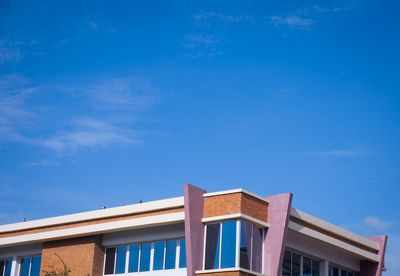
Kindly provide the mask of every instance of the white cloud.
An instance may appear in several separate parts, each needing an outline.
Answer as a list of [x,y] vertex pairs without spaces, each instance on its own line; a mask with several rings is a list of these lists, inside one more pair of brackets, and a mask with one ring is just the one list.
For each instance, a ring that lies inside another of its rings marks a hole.
[[315,151],[309,152],[308,155],[319,156],[317,157],[326,158],[338,158],[355,157],[368,155],[372,153],[372,152],[367,150],[363,148],[353,148],[355,149],[349,148],[345,148],[341,149],[325,150]]
[[92,21],[90,21],[89,24],[89,28],[93,31],[97,31],[99,27],[97,23],[98,22]]
[[212,12],[199,12],[201,13],[194,14],[192,17],[195,24],[201,26],[209,26],[216,22],[231,23],[237,23],[249,21],[252,19],[250,16],[236,15],[230,15],[222,13]]
[[23,55],[20,49],[19,48],[12,45],[10,45],[4,40],[0,40],[0,65],[4,64],[8,62],[16,62],[20,61],[23,57]]
[[293,15],[281,16],[275,15],[277,16],[273,16],[269,17],[269,22],[273,24],[278,27],[285,26],[290,27],[294,27],[303,29],[307,29],[311,27],[315,22],[314,20],[308,18],[304,18],[297,15]]
[[375,229],[382,230],[387,228],[390,226],[390,222],[386,222],[375,216],[371,215],[364,218],[363,222],[365,226]]
[[131,131],[125,130],[110,123],[91,118],[78,118],[73,121],[71,130],[63,131],[59,134],[45,139],[39,140],[37,143],[47,148],[60,153],[73,152],[87,148],[106,148],[111,145],[128,144],[139,141],[134,139],[133,135]]
[[43,159],[42,160],[28,161],[22,163],[22,167],[50,167],[57,166],[61,164],[61,162],[53,160]]
[[341,12],[345,11],[350,10],[351,6],[350,5],[346,6],[333,6],[329,7],[325,6],[315,5],[314,7],[315,11],[323,13],[330,13]]
[[[132,123],[135,116],[159,102],[161,98],[159,89],[155,88],[150,82],[133,77],[119,78],[113,78],[106,80],[86,82],[80,85],[56,84],[47,84],[40,86],[33,86],[25,79],[17,75],[10,75],[0,78],[0,144],[9,143],[19,143],[42,147],[58,153],[76,152],[85,149],[107,148],[116,145],[122,145],[138,143],[138,139]],[[34,104],[36,98],[42,98],[49,94],[53,98],[55,93],[59,93],[61,101],[43,101],[48,106],[41,106]],[[50,166],[55,164],[41,160],[21,164],[25,166]],[[80,106],[72,115],[67,108],[70,104]],[[64,105],[62,101],[68,101],[69,105]],[[58,118],[52,121],[53,115]]]
[[159,102],[161,98],[159,89],[153,87],[151,83],[142,79],[131,77],[129,78],[115,78],[104,81],[100,83],[83,88],[83,90],[87,91],[88,100],[97,108],[104,109],[117,109],[144,110]]
[[186,35],[183,40],[183,45],[187,52],[185,56],[194,58],[205,57],[212,57],[218,54],[217,47],[222,41],[222,38],[218,36],[212,35],[194,34]]

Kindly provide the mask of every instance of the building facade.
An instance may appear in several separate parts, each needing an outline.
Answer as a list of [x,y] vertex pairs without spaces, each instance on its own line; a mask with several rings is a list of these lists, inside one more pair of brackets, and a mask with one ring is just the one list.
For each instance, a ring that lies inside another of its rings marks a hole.
[[292,193],[262,197],[241,189],[210,193],[191,185],[184,185],[184,196],[162,200],[31,221],[0,226],[0,276],[44,276],[67,270],[71,276],[105,276],[109,275],[128,276],[246,276],[255,275],[278,276],[381,276],[384,269],[384,259],[387,236],[363,237],[310,215],[292,207]]

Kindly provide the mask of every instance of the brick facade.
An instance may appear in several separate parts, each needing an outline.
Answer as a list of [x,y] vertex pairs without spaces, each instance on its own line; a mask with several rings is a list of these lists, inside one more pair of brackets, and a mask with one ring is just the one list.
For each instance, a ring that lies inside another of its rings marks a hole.
[[41,276],[45,275],[44,271],[57,271],[63,268],[63,261],[71,270],[70,276],[99,276],[103,275],[103,271],[104,250],[101,245],[101,236],[97,235],[98,236],[92,236],[58,241],[48,242],[43,245],[41,272]]
[[241,213],[252,217],[262,221],[267,222],[268,218],[268,203],[250,195],[243,193],[239,192],[237,193],[218,195],[204,198],[204,212],[203,216],[204,218],[216,216],[220,216]]

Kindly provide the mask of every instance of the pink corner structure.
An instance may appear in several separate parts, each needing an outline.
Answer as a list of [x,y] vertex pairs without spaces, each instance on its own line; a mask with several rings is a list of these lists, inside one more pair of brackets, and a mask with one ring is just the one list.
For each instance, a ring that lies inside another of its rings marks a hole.
[[374,262],[367,260],[362,260],[360,263],[360,272],[356,273],[356,276],[382,276],[382,274],[384,267],[384,259],[386,248],[387,240],[387,236],[373,236],[371,237],[367,237],[371,240],[374,241],[379,244],[379,248],[378,257],[379,258],[378,262]]
[[204,226],[202,222],[204,201],[203,196],[205,191],[199,188],[189,184],[184,186],[184,193],[185,231],[186,249],[187,271],[187,276],[194,276],[196,271],[202,269],[203,244],[204,232]]
[[266,235],[264,249],[265,254],[264,259],[265,274],[271,276],[280,276],[281,270],[281,264],[285,248],[287,234],[293,195],[290,193],[285,194],[276,195],[265,198],[269,201],[268,214],[268,218],[269,228]]

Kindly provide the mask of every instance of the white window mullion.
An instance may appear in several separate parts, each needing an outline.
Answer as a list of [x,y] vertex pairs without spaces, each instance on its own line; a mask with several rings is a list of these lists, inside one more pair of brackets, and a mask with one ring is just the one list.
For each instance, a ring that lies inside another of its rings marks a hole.
[[13,256],[12,263],[11,272],[11,276],[17,276],[19,273],[19,269],[20,265],[19,265],[20,263],[17,257],[18,256]]
[[303,276],[303,255],[300,255],[300,276]]
[[250,261],[249,266],[250,270],[253,270],[253,249],[254,251],[253,242],[254,226],[255,225],[251,224],[251,234],[250,245],[250,249],[251,249],[249,253],[250,254],[249,257],[249,263]]
[[176,255],[175,264],[175,269],[179,269],[180,263],[179,264],[180,258],[180,254],[181,240],[178,239],[177,241],[176,252],[175,257]]
[[240,246],[241,228],[241,224],[239,220],[237,220],[236,223],[236,229],[237,227],[236,234],[236,238],[235,255],[235,266],[237,269],[240,265]]
[[129,266],[130,250],[130,246],[127,246],[126,256],[125,265],[125,274],[128,273],[129,267],[127,266]]
[[151,243],[150,259],[150,267],[149,271],[153,271],[154,255],[154,243]]
[[138,258],[138,272],[140,272],[141,255],[142,251],[142,243],[139,243],[139,247]]
[[118,252],[118,248],[116,245],[115,249],[114,260],[114,266],[113,275],[115,275],[116,271],[117,257]]
[[205,263],[206,253],[206,249],[207,233],[208,225],[205,225],[204,232],[204,237],[203,252],[203,270],[205,270]]
[[166,254],[167,240],[165,240],[164,243],[163,262],[163,270],[165,270],[166,264]]
[[218,266],[219,270],[221,268],[222,252],[222,237],[223,227],[223,223],[220,223],[219,228],[220,228],[219,239],[220,237],[219,246],[219,268]]

